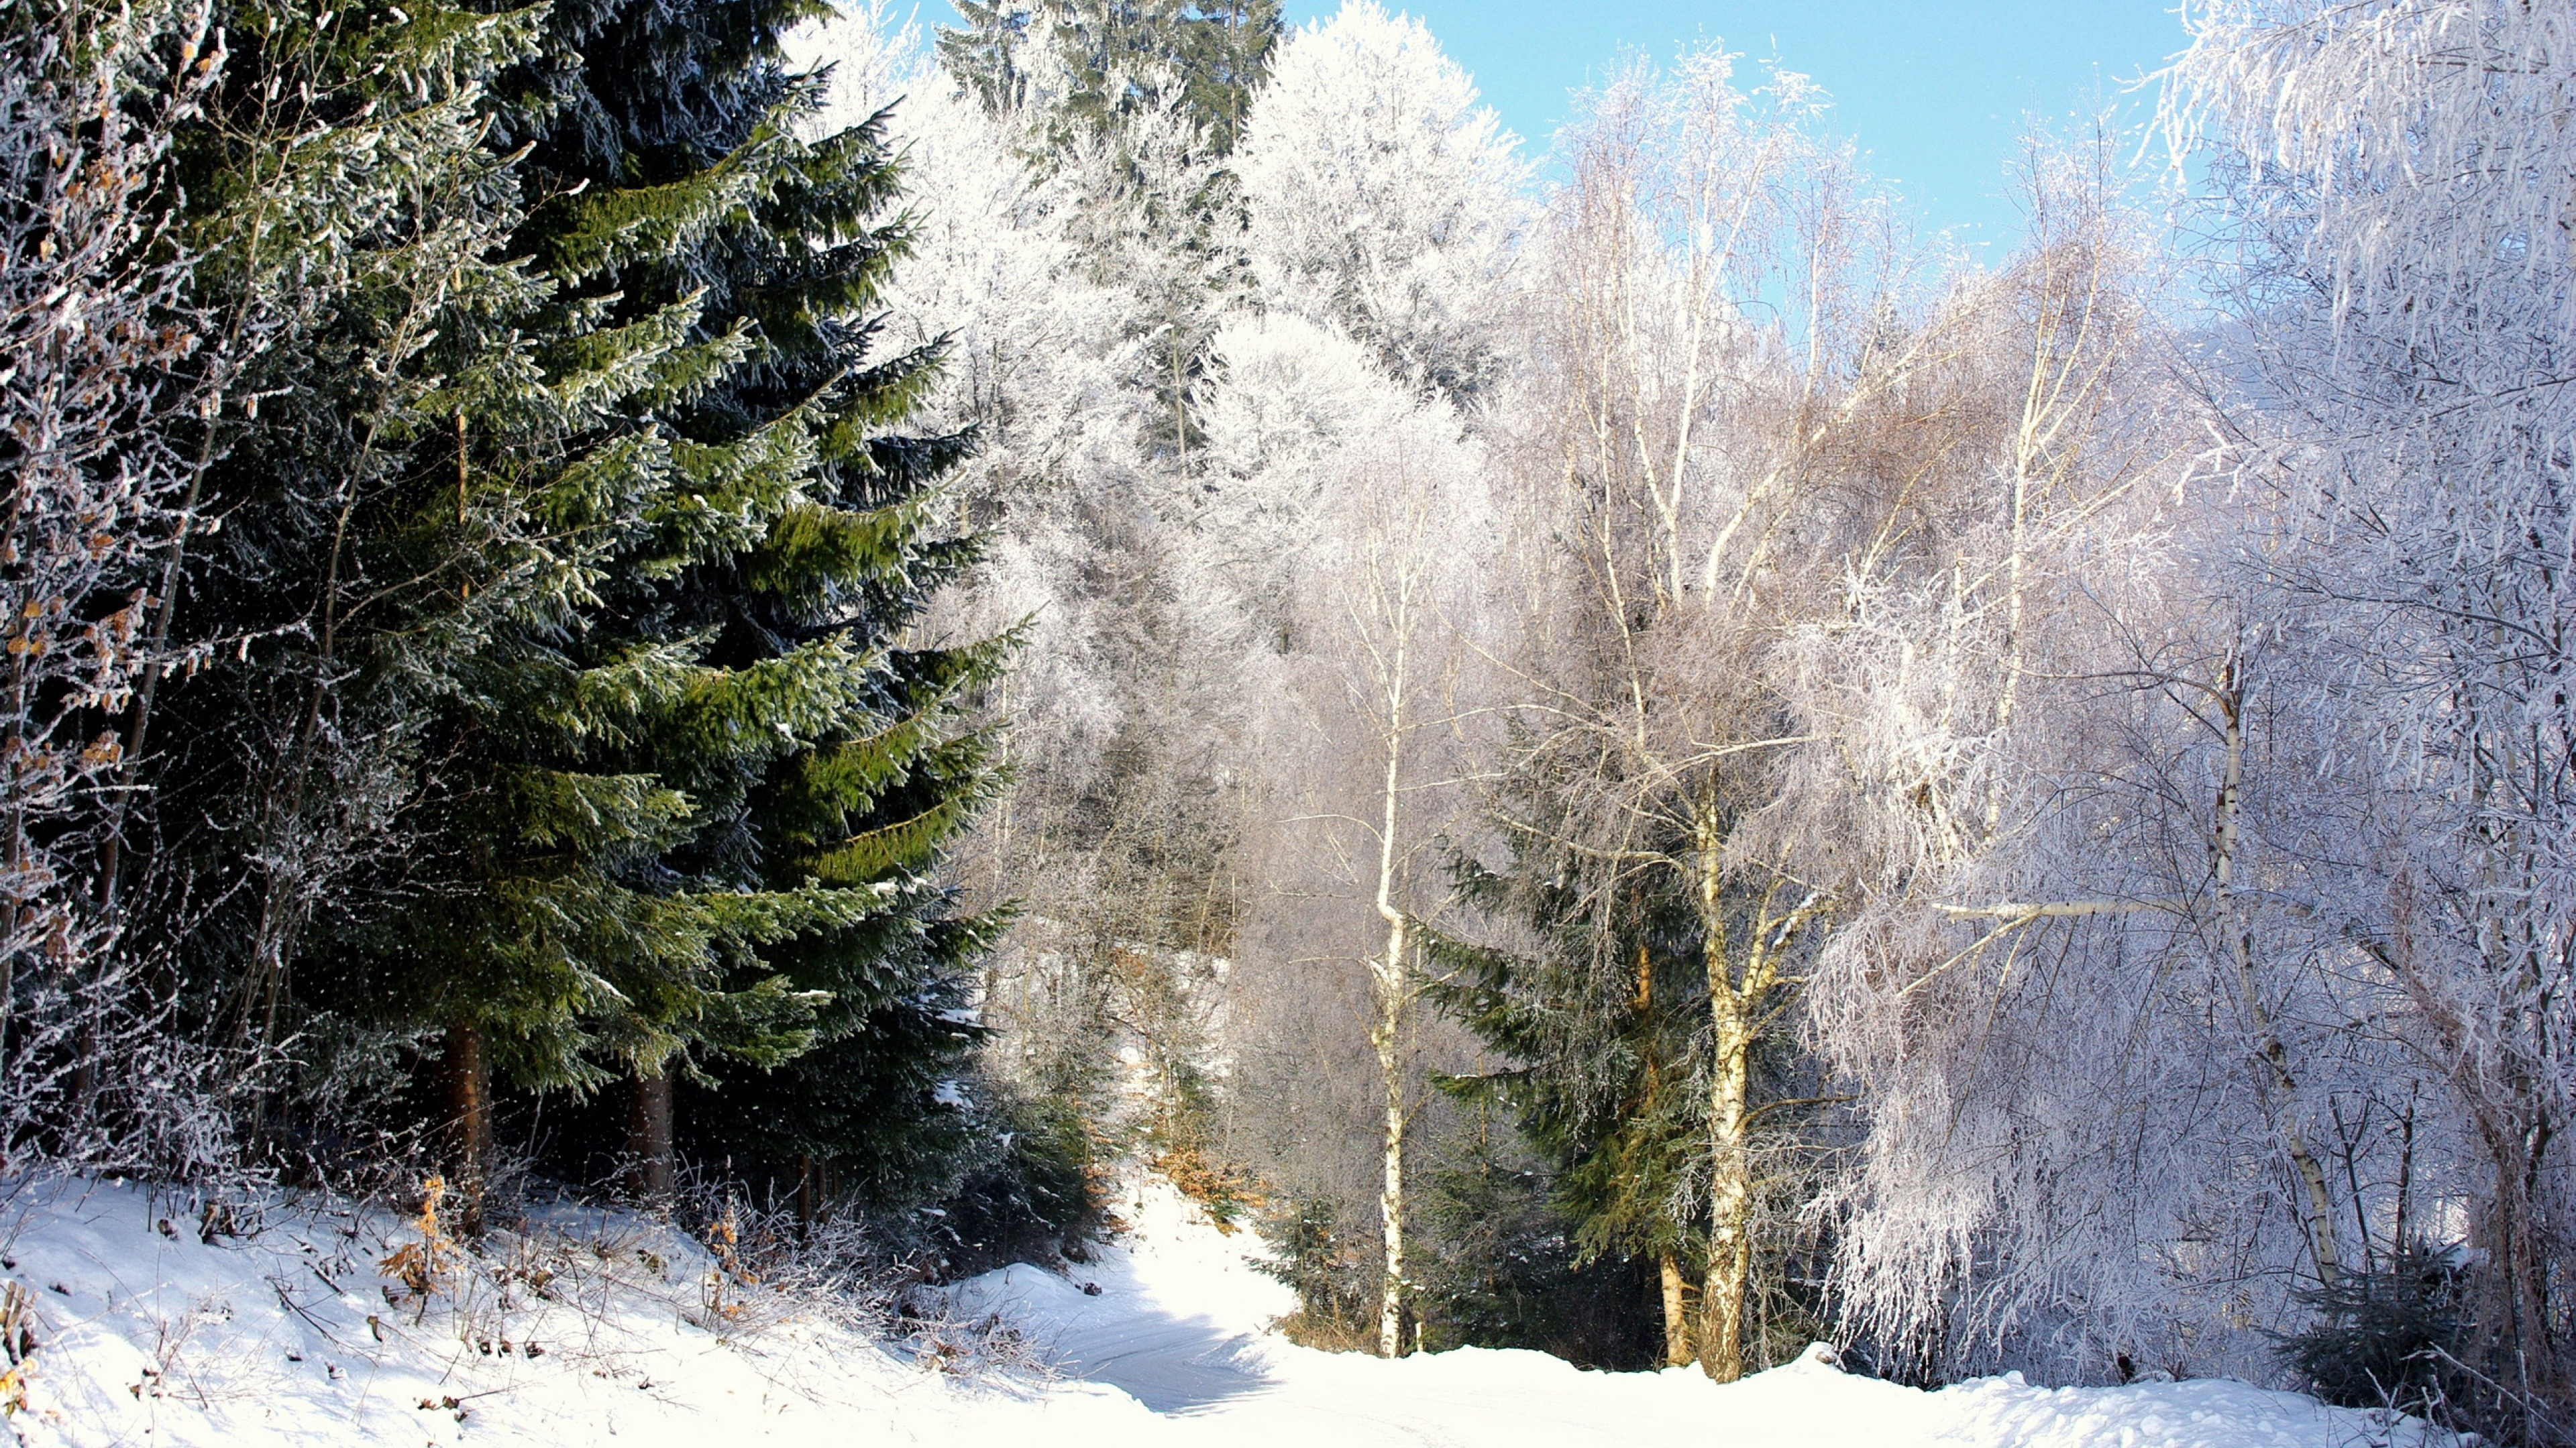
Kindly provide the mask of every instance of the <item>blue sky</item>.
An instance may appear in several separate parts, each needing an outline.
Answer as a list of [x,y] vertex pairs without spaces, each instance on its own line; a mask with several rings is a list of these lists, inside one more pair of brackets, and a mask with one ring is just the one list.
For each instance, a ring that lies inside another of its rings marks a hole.
[[[2029,113],[2060,119],[2090,108],[2094,96],[2120,101],[2134,122],[2149,106],[2143,95],[2120,95],[2120,83],[2157,68],[2183,41],[2170,0],[1667,0],[1384,0],[1423,19],[1450,55],[1473,73],[1488,103],[1539,152],[1568,114],[1567,92],[1597,80],[1628,49],[1668,56],[1682,42],[1714,37],[1754,61],[1774,54],[1788,68],[1809,73],[1835,97],[1832,125],[1868,151],[1874,172],[1897,180],[1924,219],[1971,242],[2012,242],[2021,228],[2004,192],[2004,171]],[[1289,0],[1289,21],[1301,23],[1338,9],[1339,0]],[[925,27],[954,19],[945,4],[927,0],[919,11]]]

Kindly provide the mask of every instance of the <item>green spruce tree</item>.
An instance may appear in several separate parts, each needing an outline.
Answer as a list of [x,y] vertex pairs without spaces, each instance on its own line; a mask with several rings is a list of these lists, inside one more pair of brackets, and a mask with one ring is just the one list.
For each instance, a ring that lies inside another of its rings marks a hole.
[[[163,790],[155,875],[180,962],[221,961],[200,1001],[218,1033],[256,1057],[298,1037],[309,1077],[379,1073],[385,1053],[413,1044],[439,1067],[451,1170],[471,1213],[488,1149],[490,1069],[534,1088],[596,1084],[611,1022],[631,997],[705,979],[704,955],[726,933],[777,934],[784,911],[636,888],[621,872],[680,836],[689,802],[648,770],[592,768],[592,742],[626,735],[682,684],[669,660],[634,651],[584,658],[591,613],[683,482],[657,418],[748,352],[741,339],[697,339],[695,299],[624,311],[578,291],[619,248],[595,245],[591,269],[531,264],[523,157],[494,145],[497,83],[543,56],[541,15],[430,7],[365,19],[246,5],[229,18],[240,41],[205,123],[190,134],[201,288],[234,326],[238,403],[196,440],[207,511],[227,523],[220,535],[171,545],[160,627],[183,610],[182,635],[235,640],[234,658],[171,685],[166,748],[143,764]],[[802,1042],[805,1008],[772,988],[730,1005],[733,1037],[774,1053]],[[152,741],[152,692],[144,691],[129,729],[138,754]],[[854,903],[823,901],[807,912],[849,919]]]
[[[1694,1039],[1704,1016],[1690,906],[1636,877],[1613,883],[1544,830],[1513,832],[1514,854],[1500,870],[1463,858],[1456,873],[1464,902],[1489,918],[1515,922],[1535,949],[1503,950],[1435,931],[1425,938],[1428,1000],[1468,1027],[1503,1063],[1490,1072],[1438,1080],[1441,1090],[1480,1111],[1504,1111],[1546,1168],[1548,1204],[1572,1231],[1571,1271],[1637,1258],[1654,1264],[1660,1284],[1664,1362],[1681,1365],[1693,1359],[1683,1285],[1693,1277],[1707,1237],[1690,1171],[1702,1152],[1703,1092],[1694,1084]],[[1446,1196],[1473,1201],[1509,1192],[1510,1164],[1489,1157],[1444,1184]],[[1508,803],[1524,816],[1544,808],[1542,798],[1525,790]]]
[[888,1196],[940,1175],[960,1125],[952,1079],[975,1035],[963,1008],[965,967],[993,925],[957,916],[933,866],[992,785],[985,742],[960,726],[962,704],[1001,666],[1005,643],[912,647],[919,609],[975,555],[972,541],[934,536],[936,482],[969,448],[965,436],[911,437],[898,430],[938,360],[935,348],[885,354],[870,307],[903,242],[896,167],[878,120],[827,137],[812,134],[822,83],[786,68],[779,41],[789,26],[824,12],[811,2],[573,7],[557,15],[553,55],[580,59],[523,73],[531,182],[557,197],[536,209],[528,234],[534,253],[614,311],[694,306],[693,340],[724,358],[687,397],[657,411],[675,478],[590,612],[580,654],[591,666],[652,661],[635,716],[581,754],[584,768],[657,782],[686,802],[669,829],[615,868],[648,909],[590,955],[626,973],[595,1029],[630,1083],[628,1153],[647,1192],[668,1190],[676,1081],[711,1095],[686,1138],[747,1169],[830,1177]]
[[[1424,947],[1433,969],[1425,995],[1478,1036],[1502,1063],[1493,1072],[1438,1083],[1467,1104],[1508,1111],[1550,1175],[1549,1199],[1572,1229],[1578,1269],[1630,1259],[1655,1265],[1665,1363],[1710,1362],[1705,1276],[1713,1230],[1710,1087],[1718,1053],[1702,902],[1688,881],[1634,864],[1678,843],[1641,834],[1614,851],[1585,840],[1562,791],[1564,763],[1532,751],[1506,780],[1493,805],[1512,852],[1496,867],[1462,858],[1456,880],[1464,901],[1521,943],[1508,950],[1477,942],[1461,930],[1430,933]],[[1752,1205],[1771,1224],[1789,1215],[1831,1138],[1835,1099],[1812,1057],[1771,1025],[1785,1006],[1775,1000],[1747,1059],[1759,1164]],[[1821,1307],[1794,1231],[1765,1231],[1747,1248],[1749,1347],[1757,1361],[1783,1361],[1820,1331]]]
[[[939,986],[869,958],[800,988],[760,957],[783,942],[962,936],[969,926],[910,929],[939,908],[913,877],[974,792],[978,746],[940,733],[937,704],[992,668],[999,649],[902,654],[891,633],[967,549],[923,542],[919,491],[963,442],[882,437],[931,359],[861,366],[863,305],[895,236],[860,225],[892,185],[875,130],[812,145],[791,134],[813,92],[747,49],[728,75],[687,54],[672,63],[711,82],[697,94],[629,94],[638,109],[694,101],[740,134],[603,150],[602,106],[579,84],[583,18],[434,8],[365,21],[245,7],[230,18],[249,37],[188,153],[206,293],[241,328],[239,404],[196,440],[203,494],[223,533],[172,546],[161,628],[231,642],[233,657],[170,684],[163,746],[141,766],[164,791],[150,867],[170,960],[216,961],[198,1007],[254,1055],[293,1037],[347,1047],[308,1075],[365,1074],[405,1042],[435,1067],[448,1166],[474,1204],[490,1143],[492,1083],[580,1092],[703,1057],[773,1064]],[[958,798],[910,824],[826,818],[821,806],[919,805],[945,770]],[[934,1007],[923,1030],[952,1059],[960,1030]],[[787,814],[774,829],[751,818],[763,788]],[[153,700],[145,691],[131,733],[148,738]]]
[[[178,442],[194,461],[189,502],[215,525],[179,535],[161,551],[152,638],[197,642],[185,671],[149,681],[125,721],[129,786],[153,804],[123,817],[103,872],[132,881],[131,945],[184,985],[205,1030],[270,1069],[291,1037],[318,1078],[351,1064],[313,1060],[315,1042],[339,1038],[360,1058],[392,1052],[419,1011],[394,979],[349,971],[338,955],[353,933],[419,895],[420,801],[434,778],[437,718],[499,636],[558,625],[586,592],[601,537],[590,519],[539,499],[538,459],[584,405],[585,379],[545,376],[553,346],[533,330],[554,289],[506,245],[523,218],[510,158],[489,146],[490,82],[538,50],[540,11],[487,14],[438,4],[356,13],[250,3],[227,10],[221,81],[179,143],[186,204],[176,234],[196,255],[196,298],[221,319],[222,393]],[[565,325],[598,332],[601,318],[577,315]]]

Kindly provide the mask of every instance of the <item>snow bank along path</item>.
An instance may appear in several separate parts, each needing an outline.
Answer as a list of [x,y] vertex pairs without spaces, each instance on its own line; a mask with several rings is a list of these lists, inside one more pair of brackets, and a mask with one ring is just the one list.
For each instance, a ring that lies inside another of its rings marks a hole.
[[191,1221],[163,1225],[143,1190],[90,1184],[19,1197],[0,1233],[0,1277],[29,1293],[37,1346],[14,1379],[25,1399],[8,1422],[23,1445],[160,1445],[319,1448],[457,1443],[740,1444],[1166,1445],[1629,1445],[1646,1442],[1817,1448],[2355,1448],[2435,1448],[2419,1428],[2222,1380],[2051,1391],[2007,1376],[1928,1393],[1839,1373],[1822,1353],[1722,1389],[1687,1368],[1651,1374],[1588,1373],[1534,1352],[1465,1350],[1387,1361],[1300,1349],[1266,1330],[1291,1305],[1285,1289],[1252,1268],[1248,1234],[1222,1235],[1160,1177],[1136,1177],[1119,1208],[1131,1230],[1093,1264],[1060,1276],[1021,1265],[958,1285],[950,1299],[962,1317],[1008,1321],[1054,1362],[1057,1376],[943,1373],[939,1353],[892,1347],[747,1288],[712,1294],[707,1255],[680,1233],[620,1215],[565,1211],[537,1219],[526,1236],[499,1235],[428,1304],[413,1302],[376,1265],[413,1237],[401,1219],[334,1208],[280,1210],[250,1239],[201,1243]]

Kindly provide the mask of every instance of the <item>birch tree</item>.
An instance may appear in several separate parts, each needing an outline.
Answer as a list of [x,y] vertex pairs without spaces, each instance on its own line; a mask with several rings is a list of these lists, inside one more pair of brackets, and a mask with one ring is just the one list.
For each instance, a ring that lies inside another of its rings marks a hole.
[[2247,540],[2246,586],[2258,618],[2286,641],[2282,683],[2314,730],[2315,772],[2333,782],[2328,811],[2282,822],[2303,840],[2339,840],[2342,868],[2307,872],[2298,914],[2319,958],[2395,998],[2390,1028],[2439,1086],[2461,1153],[2445,1162],[2465,1203],[2482,1368],[2499,1401],[2490,1420],[2530,1434],[2564,1418],[2571,1387],[2562,1295],[2568,1168],[2552,1148],[2574,1100],[2560,1021],[2568,1000],[2571,732],[2566,700],[2568,351],[2576,318],[2565,217],[2576,203],[2576,158],[2565,122],[2576,95],[2569,17],[2558,7],[2420,0],[2371,6],[2221,4],[2196,17],[2194,44],[2175,68],[2167,113],[2177,133],[2215,148],[2226,219],[2246,241],[2245,264],[2229,275],[2257,385],[2235,419],[2234,474],[2267,506]]
[[1913,880],[1918,914],[1888,916],[1827,967],[1837,1001],[1878,1003],[1836,1019],[1845,1059],[1879,1061],[1871,1148],[1844,1265],[1862,1300],[1946,1338],[1951,1362],[2016,1343],[2059,1371],[2105,1372],[2142,1358],[2179,1370],[2267,1371],[2273,1349],[2244,1324],[2300,1319],[2302,1298],[2434,1244],[2469,1264],[2475,1325],[2457,1407],[2487,1431],[2545,1435],[2567,1392],[2556,1270],[2564,1170],[2552,1153],[2568,1080],[2552,1022],[2563,1001],[2559,635],[2563,493],[2567,55],[2564,15],[2518,4],[2219,5],[2193,15],[2194,45],[2168,76],[2167,125],[2210,166],[2211,274],[2235,321],[2181,377],[2196,406],[2127,414],[2207,452],[2203,472],[2100,514],[2061,584],[2024,570],[2006,646],[2070,680],[2037,715],[2026,664],[2007,724],[1961,754],[2006,764],[1996,831]]
[[1381,1252],[1374,1340],[1383,1356],[1406,1348],[1409,1124],[1421,1105],[1417,922],[1439,912],[1438,840],[1466,798],[1461,777],[1478,707],[1471,648],[1480,635],[1478,572],[1497,560],[1477,451],[1447,403],[1417,400],[1362,347],[1331,329],[1277,317],[1219,334],[1217,383],[1207,405],[1213,460],[1225,471],[1211,530],[1238,543],[1222,562],[1254,627],[1246,645],[1273,662],[1243,676],[1263,691],[1273,763],[1258,783],[1270,827],[1271,901],[1254,941],[1253,989],[1296,992],[1301,977],[1356,963],[1367,978],[1365,1036],[1374,1068],[1375,1200]]
[[2270,902],[2288,867],[2275,826],[2305,808],[2276,658],[2233,597],[2224,562],[2241,517],[2195,464],[2208,436],[2211,377],[2194,377],[2160,324],[2153,228],[2126,200],[2111,138],[2100,132],[2033,144],[2023,176],[2031,236],[1980,295],[1975,366],[1999,403],[1983,451],[1984,518],[1967,517],[1942,572],[1807,640],[1809,717],[1837,722],[1834,749],[1814,755],[1814,799],[1842,801],[1805,828],[1835,831],[1855,847],[1855,911],[1818,964],[1814,1038],[1863,1089],[1865,1144],[1838,1185],[1841,1290],[1854,1329],[1950,1372],[2017,1350],[2042,1371],[2103,1371],[2148,1360],[2181,1372],[2263,1351],[2241,1314],[2287,1312],[2293,1291],[2336,1281],[2350,1235],[2342,1168],[2362,1169],[2350,1137],[2326,1134],[2345,1060],[2306,1025],[2368,1008],[2321,978]]
[[[1822,98],[1802,76],[1776,71],[1750,96],[1734,87],[1731,56],[1701,50],[1662,76],[1638,69],[1591,101],[1542,232],[1540,374],[1525,401],[1524,468],[1557,484],[1542,531],[1565,542],[1525,651],[1534,730],[1520,769],[1561,782],[1565,845],[1590,863],[1595,909],[1634,889],[1686,900],[1700,964],[1701,1157],[1676,1214],[1705,1223],[1695,1353],[1710,1376],[1730,1381],[1759,1362],[1753,1312],[1769,1131],[1794,1123],[1811,1100],[1756,1100],[1757,1060],[1790,1040],[1803,964],[1842,908],[1842,885],[1768,821],[1787,810],[1797,750],[1810,740],[1792,706],[1776,646],[1904,562],[1927,480],[1943,477],[1938,405],[1918,459],[1872,441],[1889,412],[1921,407],[1951,355],[1932,297],[1916,284],[1922,259],[1841,152],[1813,135]],[[1631,962],[1604,959],[1625,981]]]
[[1458,461],[1436,454],[1441,439],[1397,436],[1379,438],[1351,459],[1371,482],[1346,547],[1345,571],[1338,587],[1340,675],[1347,714],[1380,762],[1375,791],[1373,909],[1385,932],[1382,946],[1368,961],[1376,1014],[1370,1029],[1382,1106],[1380,1226],[1384,1251],[1378,1342],[1380,1356],[1400,1356],[1406,1309],[1406,1129],[1418,1084],[1406,1052],[1418,990],[1413,921],[1436,911],[1424,875],[1444,823],[1439,792],[1455,808],[1457,752],[1438,748],[1442,735],[1458,731],[1456,678],[1467,572],[1487,551],[1473,545],[1481,511],[1470,506]]
[[2244,1324],[2299,1319],[2303,1298],[2438,1242],[2474,1267],[2476,1415],[2525,1434],[2556,1411],[2566,1378],[2551,1292],[2561,1070],[2547,1025],[2558,999],[2553,659],[2559,459],[2560,231],[2564,105],[2563,17],[2509,5],[2219,6],[2195,17],[2195,45],[2170,77],[2167,117],[2181,146],[2206,146],[2220,252],[2209,258],[2237,325],[2176,374],[2183,405],[2113,411],[2207,453],[2203,471],[2114,503],[2074,532],[2083,549],[2021,578],[2006,647],[2063,681],[2040,706],[2025,663],[2009,718],[1952,757],[1995,761],[1996,826],[1953,855],[1917,854],[1913,913],[1883,916],[1827,963],[1836,1020],[1847,1061],[1876,1060],[1872,1139],[1844,1264],[1865,1305],[1927,1328],[1952,1363],[2015,1345],[2059,1371],[2107,1372],[2142,1359],[2181,1370],[2267,1371],[2273,1350]]

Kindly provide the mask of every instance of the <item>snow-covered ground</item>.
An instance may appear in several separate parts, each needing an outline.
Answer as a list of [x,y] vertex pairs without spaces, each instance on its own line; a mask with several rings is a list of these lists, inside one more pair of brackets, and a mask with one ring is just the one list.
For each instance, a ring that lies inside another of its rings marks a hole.
[[332,1209],[280,1210],[251,1238],[200,1242],[193,1220],[163,1223],[143,1190],[94,1184],[18,1200],[0,1240],[0,1278],[27,1294],[37,1347],[16,1376],[25,1401],[8,1421],[27,1445],[293,1445],[297,1448],[495,1442],[683,1444],[711,1448],[776,1439],[815,1444],[1235,1445],[1508,1445],[1675,1444],[1991,1448],[2322,1448],[2423,1442],[2410,1422],[2393,1433],[2370,1417],[2222,1380],[2053,1391],[1995,1378],[1928,1393],[1839,1373],[1819,1349],[1806,1360],[1723,1389],[1692,1372],[1589,1374],[1537,1353],[1467,1350],[1390,1361],[1297,1348],[1265,1330],[1290,1305],[1284,1289],[1249,1266],[1250,1236],[1221,1234],[1161,1178],[1137,1176],[1118,1207],[1130,1230],[1094,1263],[1061,1276],[1022,1265],[959,1285],[950,1296],[959,1323],[1007,1322],[1054,1365],[1052,1373],[943,1370],[946,1351],[899,1350],[738,1283],[712,1294],[713,1263],[685,1236],[625,1217],[569,1212],[540,1217],[525,1237],[498,1235],[474,1264],[452,1264],[441,1293],[415,1302],[376,1265],[416,1237],[401,1219]]
[[1150,1411],[1110,1387],[954,1375],[735,1283],[711,1303],[714,1263],[685,1235],[632,1218],[584,1213],[540,1217],[525,1239],[496,1233],[472,1272],[451,1272],[441,1293],[417,1303],[376,1264],[419,1237],[400,1216],[278,1211],[253,1239],[206,1245],[186,1217],[162,1229],[150,1197],[131,1187],[92,1186],[39,1203],[20,1202],[0,1240],[0,1276],[31,1294],[38,1345],[24,1367],[25,1404],[10,1420],[22,1443],[50,1448],[345,1448],[486,1442],[735,1448],[737,1444],[990,1444],[1041,1433],[1052,1443],[1138,1442],[1156,1426]]
[[2393,1434],[2370,1415],[2326,1409],[2306,1398],[2218,1380],[2061,1390],[2027,1386],[2016,1373],[1931,1393],[1841,1373],[1821,1345],[1799,1362],[1724,1388],[1693,1369],[1621,1374],[1582,1371],[1539,1352],[1465,1349],[1392,1361],[1299,1348],[1265,1329],[1295,1305],[1287,1288],[1251,1268],[1249,1234],[1223,1235],[1163,1179],[1134,1177],[1118,1210],[1130,1229],[1096,1266],[1065,1278],[1022,1265],[961,1285],[954,1298],[966,1312],[998,1312],[1017,1323],[1073,1377],[1116,1386],[1170,1419],[1196,1426],[1193,1442],[1488,1447],[1712,1443],[1747,1448],[1894,1448],[1915,1444],[1979,1448],[2295,1448],[2423,1442],[2411,1421]]

